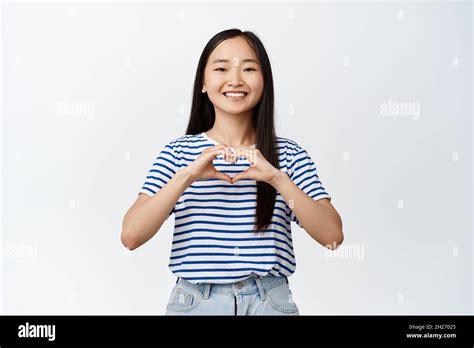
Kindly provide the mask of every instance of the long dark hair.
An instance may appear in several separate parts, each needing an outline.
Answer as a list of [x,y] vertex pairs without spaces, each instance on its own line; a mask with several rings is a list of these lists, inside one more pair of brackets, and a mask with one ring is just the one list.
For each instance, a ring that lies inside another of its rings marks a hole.
[[[274,109],[274,95],[273,80],[270,62],[264,46],[258,37],[252,31],[242,31],[238,29],[229,29],[218,33],[206,44],[198,63],[194,84],[193,97],[190,118],[186,133],[194,135],[210,130],[213,126],[215,121],[215,112],[214,107],[207,94],[202,92],[202,83],[205,69],[208,58],[217,45],[224,40],[240,36],[247,40],[258,58],[264,81],[263,95],[253,110],[253,122],[256,132],[256,147],[262,154],[275,168],[279,169],[278,157],[275,146]],[[257,203],[254,230],[263,232],[271,222],[276,199],[276,191],[274,187],[264,181],[257,181]]]

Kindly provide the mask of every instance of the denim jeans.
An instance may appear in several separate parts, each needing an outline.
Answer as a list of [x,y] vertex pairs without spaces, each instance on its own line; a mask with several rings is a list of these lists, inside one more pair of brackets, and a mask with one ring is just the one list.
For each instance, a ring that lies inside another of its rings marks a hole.
[[194,284],[182,278],[178,278],[170,296],[165,315],[299,315],[299,311],[297,306],[293,300],[287,277],[263,276],[252,275],[251,277],[243,281],[227,284],[214,284],[206,283]]

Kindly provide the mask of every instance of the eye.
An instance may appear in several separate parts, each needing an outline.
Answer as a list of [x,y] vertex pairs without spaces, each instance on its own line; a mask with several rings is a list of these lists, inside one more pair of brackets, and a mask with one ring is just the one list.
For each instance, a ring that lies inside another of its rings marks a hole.
[[245,71],[249,69],[253,71],[258,71],[256,69],[252,68],[247,68],[243,70]]
[[214,69],[214,71],[225,71],[225,68],[221,68],[223,67]]

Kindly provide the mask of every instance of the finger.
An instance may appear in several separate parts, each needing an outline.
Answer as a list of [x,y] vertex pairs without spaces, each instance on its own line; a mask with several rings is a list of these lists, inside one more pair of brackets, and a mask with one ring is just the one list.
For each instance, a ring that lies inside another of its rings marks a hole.
[[232,149],[231,149],[227,147],[225,149],[225,161],[230,162],[232,162],[233,158],[233,153]]
[[256,166],[257,162],[257,152],[255,149],[249,148],[243,148],[241,151],[243,156],[247,159],[251,166]]
[[248,160],[251,158],[252,150],[244,147],[240,147],[237,149],[238,157],[243,157]]
[[248,170],[245,171],[241,172],[240,172],[233,176],[232,179],[232,183],[234,183],[240,180],[245,179],[251,179],[250,174],[252,174],[248,172]]
[[235,156],[237,160],[241,159],[241,157],[242,157],[246,158],[244,149],[240,147],[235,150]]
[[225,147],[222,145],[217,145],[208,152],[203,155],[209,159],[213,159],[218,156],[220,155],[224,155],[225,153]]
[[238,159],[236,155],[236,151],[234,149],[230,148],[229,148],[230,155],[229,156],[229,160],[231,163],[235,163],[239,160]]
[[216,146],[212,147],[206,149],[202,151],[202,154],[206,154],[213,153],[217,151],[221,150],[225,148],[225,146],[221,145],[214,145]]
[[256,166],[257,164],[257,154],[256,150],[250,150],[249,159],[249,163],[250,161],[251,166]]
[[251,149],[241,146],[242,147],[238,147],[237,150],[240,155],[240,156],[244,156],[245,158],[249,157],[252,152],[252,149]]
[[232,177],[222,172],[220,172],[216,170],[215,174],[215,178],[223,180],[228,182],[232,184]]

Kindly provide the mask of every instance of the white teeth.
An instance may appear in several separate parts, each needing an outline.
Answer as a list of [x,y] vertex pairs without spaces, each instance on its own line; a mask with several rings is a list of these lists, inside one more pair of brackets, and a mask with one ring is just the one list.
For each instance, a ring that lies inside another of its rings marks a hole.
[[225,94],[225,96],[236,97],[241,97],[245,96],[245,93],[234,93],[228,92],[223,94]]

